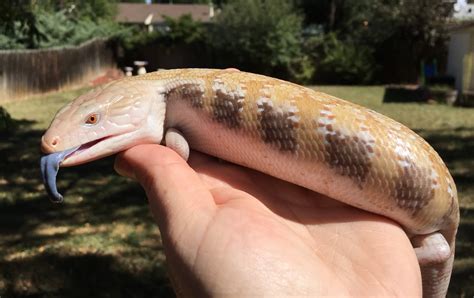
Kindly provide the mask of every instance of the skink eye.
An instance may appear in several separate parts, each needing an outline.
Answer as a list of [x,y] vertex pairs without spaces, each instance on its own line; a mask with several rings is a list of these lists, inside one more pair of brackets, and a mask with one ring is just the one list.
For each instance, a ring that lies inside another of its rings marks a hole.
[[91,114],[87,117],[86,122],[86,124],[90,124],[91,125],[96,124],[99,120],[99,114],[93,113],[95,114]]

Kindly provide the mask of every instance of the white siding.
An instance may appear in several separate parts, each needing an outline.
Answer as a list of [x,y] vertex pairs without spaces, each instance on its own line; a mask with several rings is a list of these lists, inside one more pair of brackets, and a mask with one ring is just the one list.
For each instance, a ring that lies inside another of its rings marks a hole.
[[471,35],[469,31],[460,31],[451,33],[449,44],[448,61],[447,70],[448,74],[454,76],[456,80],[456,89],[461,92],[463,89],[463,82],[465,78],[463,78],[464,69],[465,63],[465,57],[470,56],[466,54],[468,54],[470,50],[470,39]]

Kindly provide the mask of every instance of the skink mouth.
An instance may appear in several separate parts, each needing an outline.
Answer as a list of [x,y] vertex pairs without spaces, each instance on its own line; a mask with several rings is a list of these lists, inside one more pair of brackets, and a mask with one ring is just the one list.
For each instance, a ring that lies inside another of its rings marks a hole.
[[107,139],[112,137],[111,135],[106,137],[100,138],[83,144],[79,146],[62,151],[56,152],[46,155],[41,158],[41,173],[44,185],[46,190],[50,197],[53,202],[58,203],[63,202],[63,197],[58,191],[56,182],[57,174],[62,163],[73,156],[77,156],[83,152],[88,150],[97,144]]
[[112,137],[113,136],[105,136],[107,137],[100,138],[83,144],[75,148],[77,149],[73,151],[65,157],[63,161],[73,156],[76,156],[91,148],[97,144],[103,141]]

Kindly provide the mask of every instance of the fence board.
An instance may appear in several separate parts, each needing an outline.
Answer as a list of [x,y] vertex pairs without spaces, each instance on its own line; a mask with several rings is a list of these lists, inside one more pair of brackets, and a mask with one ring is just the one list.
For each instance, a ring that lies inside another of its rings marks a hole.
[[47,49],[31,50],[0,50],[0,102],[9,101],[31,95],[46,92],[63,89],[84,83],[105,72],[109,69],[115,67],[115,60],[113,48],[111,42],[103,39],[95,39],[74,47],[67,47]]

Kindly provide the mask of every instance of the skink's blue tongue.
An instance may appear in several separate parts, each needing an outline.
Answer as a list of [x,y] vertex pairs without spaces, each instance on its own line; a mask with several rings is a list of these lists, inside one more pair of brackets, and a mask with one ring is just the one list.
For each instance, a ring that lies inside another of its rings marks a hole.
[[75,151],[79,148],[79,146],[74,148],[68,149],[64,151],[54,153],[41,157],[41,172],[43,180],[46,190],[50,197],[53,202],[57,203],[61,203],[63,200],[63,196],[58,192],[56,183],[56,179],[59,168],[60,163],[70,154]]

